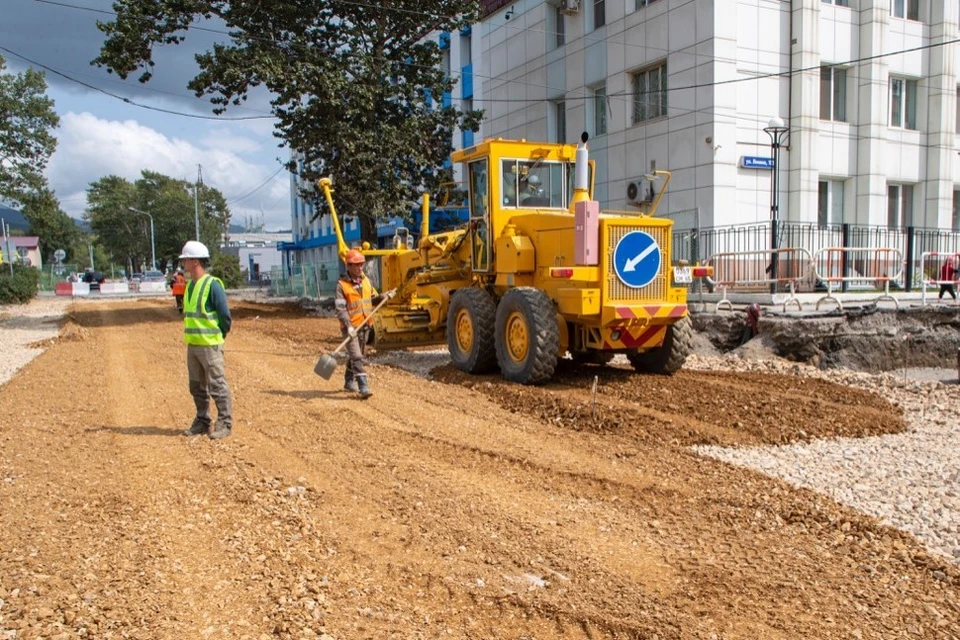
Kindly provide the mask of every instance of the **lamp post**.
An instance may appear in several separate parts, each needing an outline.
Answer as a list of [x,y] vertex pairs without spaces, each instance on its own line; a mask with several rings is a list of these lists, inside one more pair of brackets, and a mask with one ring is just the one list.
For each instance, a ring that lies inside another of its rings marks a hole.
[[771,253],[770,276],[773,281],[770,286],[770,294],[776,294],[778,274],[778,248],[779,202],[780,184],[779,180],[780,170],[780,150],[789,134],[789,128],[780,117],[775,117],[770,120],[767,127],[762,130],[770,136],[773,164],[771,186]]
[[155,250],[154,222],[151,214],[132,207],[127,208],[132,212],[145,215],[149,217],[150,221],[151,245],[151,269],[156,269]]

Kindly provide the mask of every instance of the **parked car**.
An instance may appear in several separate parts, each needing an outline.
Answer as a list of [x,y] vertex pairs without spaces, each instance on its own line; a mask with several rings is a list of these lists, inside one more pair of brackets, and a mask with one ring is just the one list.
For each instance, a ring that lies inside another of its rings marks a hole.
[[130,282],[132,283],[136,283],[138,284],[143,281],[143,277],[144,277],[142,273],[133,273],[130,277]]
[[158,270],[148,270],[143,274],[142,279],[143,282],[165,282],[166,278],[162,272]]
[[89,284],[91,290],[99,290],[101,284],[105,281],[105,277],[102,272],[96,271],[89,271],[89,270],[84,273],[82,281]]

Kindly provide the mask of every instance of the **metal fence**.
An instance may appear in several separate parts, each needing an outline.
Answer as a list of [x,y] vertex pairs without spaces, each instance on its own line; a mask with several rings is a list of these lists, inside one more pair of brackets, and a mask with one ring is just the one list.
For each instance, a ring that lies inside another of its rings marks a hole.
[[[838,265],[826,264],[828,252],[820,251],[828,248],[894,249],[900,251],[904,257],[904,267],[901,278],[893,281],[893,286],[909,291],[919,287],[925,277],[930,278],[938,265],[924,265],[929,273],[921,273],[921,255],[927,252],[956,253],[960,248],[960,232],[916,227],[897,228],[848,224],[825,226],[806,223],[779,223],[777,231],[778,249],[791,248],[804,249],[812,255],[819,255],[815,270],[820,273],[835,273],[847,279],[870,270],[869,265],[858,262],[865,259],[855,252],[844,252],[845,259]],[[675,260],[685,259],[693,263],[705,263],[713,255],[770,251],[772,243],[771,227],[769,222],[720,227],[673,229],[673,254]],[[806,278],[798,290],[824,289],[824,284],[814,278]],[[848,283],[844,281],[842,290],[847,290]]]
[[339,276],[340,261],[293,264],[288,270],[279,266],[272,267],[268,277],[261,276],[260,284],[265,287],[269,287],[270,295],[319,298],[333,296]]

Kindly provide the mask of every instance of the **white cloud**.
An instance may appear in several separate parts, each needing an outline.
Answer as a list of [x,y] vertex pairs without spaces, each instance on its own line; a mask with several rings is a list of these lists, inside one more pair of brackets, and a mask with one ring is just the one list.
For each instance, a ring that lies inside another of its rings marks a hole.
[[[85,207],[85,200],[76,198],[76,193],[85,191],[89,184],[107,175],[117,175],[132,181],[138,179],[144,169],[191,181],[197,176],[197,164],[201,164],[204,183],[219,189],[228,201],[245,196],[262,183],[280,167],[277,163],[267,165],[250,162],[239,154],[261,150],[261,143],[223,127],[211,130],[209,134],[193,141],[168,136],[132,120],[117,121],[99,118],[89,113],[69,112],[62,116],[58,135],[58,148],[46,171],[52,187],[62,197],[63,210],[78,218]],[[254,194],[231,207],[237,221],[243,221],[237,214],[246,211],[248,215],[262,207],[267,228],[289,228],[289,199],[282,196],[289,193],[289,181],[286,172],[281,171],[276,177]]]

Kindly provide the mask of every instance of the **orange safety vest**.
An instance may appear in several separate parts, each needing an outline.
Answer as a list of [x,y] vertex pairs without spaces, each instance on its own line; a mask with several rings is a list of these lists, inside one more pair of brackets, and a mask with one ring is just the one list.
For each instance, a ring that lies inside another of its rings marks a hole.
[[377,293],[364,275],[361,285],[361,291],[358,292],[352,281],[347,278],[342,278],[341,283],[346,303],[346,309],[352,326],[357,327],[361,326],[365,320],[371,316],[373,311],[372,297]]
[[177,274],[175,277],[171,287],[172,295],[176,296],[179,295],[185,295],[186,285],[186,281],[182,274]]

